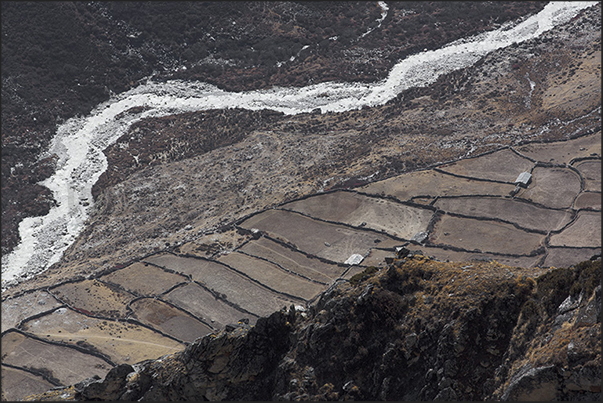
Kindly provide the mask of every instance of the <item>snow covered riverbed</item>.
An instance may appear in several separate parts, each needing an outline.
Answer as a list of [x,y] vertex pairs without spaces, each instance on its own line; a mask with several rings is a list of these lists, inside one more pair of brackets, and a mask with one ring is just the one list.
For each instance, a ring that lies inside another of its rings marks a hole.
[[[132,124],[141,119],[209,109],[240,108],[255,110],[270,109],[289,114],[307,113],[319,108],[323,112],[340,112],[385,104],[406,89],[428,85],[436,81],[439,76],[472,65],[489,52],[531,39],[572,18],[581,10],[596,4],[596,2],[554,2],[548,4],[542,11],[518,24],[507,24],[496,30],[456,41],[436,50],[423,52],[404,59],[393,68],[386,79],[373,84],[351,83],[324,83],[298,88],[276,88],[238,93],[224,91],[212,85],[199,82],[171,81],[160,83],[149,81],[145,84],[116,96],[94,109],[88,116],[70,119],[59,127],[48,152],[59,157],[57,170],[51,177],[41,183],[52,191],[57,204],[46,216],[25,218],[19,225],[21,243],[9,254],[2,257],[2,288],[5,289],[24,279],[34,276],[59,261],[62,255],[83,230],[92,201],[91,188],[108,166],[102,151],[125,133]],[[122,113],[136,107],[145,107],[144,112]]]

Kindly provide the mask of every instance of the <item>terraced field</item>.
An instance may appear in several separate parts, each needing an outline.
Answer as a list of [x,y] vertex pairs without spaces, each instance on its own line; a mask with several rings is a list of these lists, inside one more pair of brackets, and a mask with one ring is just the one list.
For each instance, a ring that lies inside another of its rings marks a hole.
[[[589,258],[601,252],[601,132],[568,141],[506,148],[484,155],[390,178],[351,190],[337,190],[303,198],[245,217],[225,232],[206,235],[193,242],[145,258],[123,267],[119,266],[91,278],[84,278],[24,293],[2,302],[2,376],[6,397],[17,397],[96,375],[103,377],[112,366],[122,363],[133,363],[180,351],[196,338],[237,323],[254,324],[257,318],[291,306],[303,309],[336,281],[345,281],[370,266],[383,267],[385,258],[394,256],[400,246],[439,260],[467,261],[494,260],[509,266],[534,267],[567,266]],[[516,186],[515,180],[522,171],[533,174],[527,188]]]

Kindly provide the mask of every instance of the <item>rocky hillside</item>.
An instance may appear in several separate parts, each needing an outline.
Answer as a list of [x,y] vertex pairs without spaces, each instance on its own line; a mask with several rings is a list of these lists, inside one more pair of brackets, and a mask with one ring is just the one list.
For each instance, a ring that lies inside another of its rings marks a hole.
[[123,364],[110,371],[105,379],[89,379],[69,387],[61,387],[28,400],[329,400],[599,400],[601,396],[601,261],[587,261],[567,269],[558,269],[539,275],[534,270],[513,268],[493,262],[468,264],[435,262],[419,253],[413,254],[403,248],[384,270],[370,268],[347,281],[334,286],[309,310],[291,308],[260,319],[253,328],[242,322],[197,340],[182,352],[133,365]]

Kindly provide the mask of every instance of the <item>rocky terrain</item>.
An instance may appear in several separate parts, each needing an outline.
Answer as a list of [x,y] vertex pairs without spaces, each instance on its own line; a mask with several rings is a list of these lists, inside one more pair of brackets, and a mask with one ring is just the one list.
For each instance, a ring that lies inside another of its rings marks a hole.
[[[210,110],[141,120],[105,151],[110,166],[93,188],[95,206],[85,229],[59,262],[40,275],[2,291],[3,401],[56,389],[29,399],[104,400],[274,400],[597,400],[600,396],[600,140],[600,3],[570,21],[533,40],[489,53],[473,66],[440,77],[432,86],[407,90],[384,106],[339,113],[306,113],[292,116],[267,110]],[[148,21],[161,28],[164,3],[153,3],[144,13],[133,13],[134,3],[62,3],[52,12],[73,17],[119,51],[126,37],[137,64],[110,79],[118,92],[136,84],[136,75],[155,63],[166,68],[158,77],[198,78],[234,90],[280,85],[304,85],[313,80],[377,80],[404,53],[430,48],[541,8],[542,3],[388,3],[388,17],[381,21],[382,5],[354,2],[344,11],[335,3],[236,3],[219,11],[216,4],[179,5],[173,13],[187,24],[182,37],[171,38],[167,28],[148,31]],[[26,203],[16,203],[12,195],[38,192],[35,183],[52,171],[52,159],[34,162],[34,150],[26,158],[19,147],[36,137],[38,151],[53,132],[34,125],[3,162],[3,255],[15,245],[14,231],[5,239],[5,220],[15,227],[19,218],[52,201],[47,196],[27,196]],[[3,122],[13,122],[2,136],[9,146],[19,137],[21,112],[3,110]],[[232,44],[245,31],[261,51],[259,59]],[[25,176],[34,186],[17,191],[23,179],[15,163],[20,157],[28,167],[46,167]],[[196,17],[224,35],[209,39],[196,30]],[[25,10],[3,5],[3,28]],[[532,172],[532,182],[525,188],[514,185],[518,172]],[[3,99],[15,100],[13,88],[3,70]],[[237,31],[253,13],[264,25]],[[295,55],[281,54],[278,45],[298,51]],[[199,46],[179,45],[197,38]],[[326,27],[326,17],[337,22]]]
[[261,319],[252,327],[242,322],[198,340],[182,352],[133,365],[123,364],[112,369],[104,379],[92,378],[69,387],[62,387],[26,400],[121,400],[125,401],[220,400],[451,400],[461,401],[498,400],[598,400],[601,396],[601,262],[585,262],[569,269],[557,269],[533,279],[534,270],[506,267],[490,262],[471,265],[439,263],[404,249],[386,268],[374,275],[368,270],[330,289],[308,311],[291,308]]

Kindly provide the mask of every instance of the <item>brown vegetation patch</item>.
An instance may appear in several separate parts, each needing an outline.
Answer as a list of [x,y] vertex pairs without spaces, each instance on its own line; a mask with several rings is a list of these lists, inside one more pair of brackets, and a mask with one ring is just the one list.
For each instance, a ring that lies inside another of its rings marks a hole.
[[433,211],[400,204],[389,200],[369,197],[350,192],[343,192],[339,191],[315,196],[286,204],[283,208],[292,210],[325,220],[345,223],[356,227],[363,226],[380,231],[384,231],[391,235],[407,239],[412,238],[417,232],[425,231],[430,220],[433,215]]
[[568,110],[582,109],[586,111],[590,111],[594,105],[600,104],[601,96],[601,62],[600,39],[598,51],[590,52],[580,52],[580,57],[572,61],[568,68],[561,69],[555,74],[550,75],[545,86],[545,90],[542,95],[542,109],[550,113],[567,113]]
[[235,323],[242,319],[248,320],[251,324],[255,323],[256,317],[240,310],[236,309],[222,300],[217,298],[215,294],[194,283],[179,287],[165,295],[164,299],[184,309],[207,322],[216,329],[220,329],[228,324]]
[[2,398],[3,401],[16,401],[24,397],[29,395],[42,393],[56,386],[41,377],[20,369],[13,368],[2,365],[1,370]]
[[492,218],[497,218],[517,224],[524,228],[545,231],[552,231],[560,229],[571,221],[572,215],[569,211],[563,211],[547,209],[535,206],[528,203],[506,198],[484,197],[461,197],[457,198],[440,198],[433,205],[447,212],[456,213],[469,216]]
[[372,194],[387,195],[391,195],[402,201],[408,201],[414,197],[423,195],[430,196],[486,195],[498,196],[507,195],[514,189],[513,185],[471,180],[466,178],[459,178],[432,170],[428,170],[404,174],[378,182],[372,183],[358,189],[360,191]]
[[233,252],[216,259],[238,270],[262,284],[276,291],[281,292],[306,300],[310,299],[327,288],[327,285],[320,284],[310,281],[292,273],[288,273],[284,270],[274,264],[258,258],[250,256],[237,252]]
[[482,179],[495,180],[505,182],[514,183],[518,175],[525,171],[529,171],[533,168],[534,163],[527,159],[519,156],[509,149],[504,149],[493,153],[474,158],[462,160],[441,166],[440,169],[453,174]]
[[2,336],[2,362],[38,371],[45,374],[48,378],[56,381],[63,385],[73,384],[89,377],[97,375],[102,379],[113,366],[98,357],[81,352],[73,348],[55,345],[31,338],[16,332],[8,332]]
[[3,300],[1,304],[1,331],[3,332],[13,327],[16,327],[19,322],[24,319],[42,312],[48,311],[61,305],[57,300],[50,295],[47,291],[40,290],[34,292],[28,293],[14,298]]
[[582,192],[578,196],[574,202],[574,208],[577,209],[589,208],[597,210],[601,210],[601,192]]
[[128,292],[121,290],[114,286],[107,285],[95,279],[91,280],[84,280],[80,282],[64,284],[51,290],[51,292],[71,307],[80,310],[85,313],[90,314],[107,317],[121,317],[125,316],[127,303],[132,300],[135,296]]
[[525,255],[529,254],[544,246],[544,236],[525,232],[517,229],[509,224],[474,219],[453,217],[448,215],[443,215],[441,219],[435,226],[433,234],[429,238],[431,243],[436,244],[448,245],[463,249],[510,254]]
[[266,259],[299,274],[319,282],[329,283],[341,275],[345,268],[332,264],[325,263],[315,258],[310,258],[303,254],[286,247],[265,237],[260,237],[259,239],[248,242],[242,247],[239,250],[248,254]]
[[599,160],[597,161],[584,161],[574,165],[575,168],[579,170],[583,178],[585,183],[584,188],[585,191],[601,191],[601,161]]
[[129,291],[139,295],[158,295],[178,284],[189,280],[185,277],[177,274],[167,272],[162,269],[147,263],[137,262],[127,267],[116,271],[104,276],[100,277],[101,280],[117,284]]
[[166,354],[170,354],[183,349],[184,345],[142,326],[125,322],[92,318],[61,307],[59,310],[35,320],[27,322],[23,325],[23,330],[34,334],[45,339],[64,342],[104,354],[110,358],[115,364],[128,363],[132,364],[148,359],[155,359]]
[[473,262],[494,261],[508,266],[529,268],[537,265],[544,255],[544,253],[533,256],[520,256],[498,255],[486,253],[465,252],[448,249],[441,247],[436,247],[424,245],[415,245],[411,244],[406,247],[412,251],[419,251],[425,255],[443,262]]
[[601,156],[601,130],[596,133],[569,140],[544,144],[540,143],[533,143],[524,145],[516,148],[517,151],[526,156],[541,162],[556,164],[569,164],[574,158],[587,157],[593,154]]
[[144,298],[133,302],[130,306],[133,312],[133,317],[150,326],[183,341],[191,342],[196,339],[212,332],[213,330],[205,324],[185,313],[161,301],[150,298]]
[[580,191],[580,176],[569,168],[556,168],[536,167],[532,173],[532,181],[528,188],[520,190],[516,196],[551,208],[569,208]]
[[552,235],[549,243],[554,246],[592,247],[600,247],[601,243],[601,213],[599,212],[579,211],[576,220],[560,233]]
[[232,270],[226,266],[216,262],[193,258],[184,258],[166,254],[150,257],[145,260],[191,276],[192,278],[217,294],[223,299],[259,316],[264,316],[269,314],[293,303],[291,299],[280,295],[254,282],[248,278]]
[[343,226],[319,221],[291,212],[280,210],[268,210],[244,221],[240,225],[248,230],[253,228],[265,231],[273,237],[293,244],[299,249],[307,253],[337,262],[343,263],[353,254],[366,255],[372,247],[392,238],[386,236],[366,231],[357,230]]

